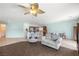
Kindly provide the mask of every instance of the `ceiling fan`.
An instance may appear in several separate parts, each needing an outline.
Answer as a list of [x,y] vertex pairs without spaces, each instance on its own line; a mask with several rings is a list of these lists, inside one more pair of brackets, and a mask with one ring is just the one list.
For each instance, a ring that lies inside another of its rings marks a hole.
[[39,4],[37,3],[31,3],[29,7],[28,7],[21,5],[17,5],[25,9],[26,13],[25,11],[24,15],[29,14],[33,14],[31,15],[37,16],[37,14],[41,14],[46,13],[44,11],[39,8]]

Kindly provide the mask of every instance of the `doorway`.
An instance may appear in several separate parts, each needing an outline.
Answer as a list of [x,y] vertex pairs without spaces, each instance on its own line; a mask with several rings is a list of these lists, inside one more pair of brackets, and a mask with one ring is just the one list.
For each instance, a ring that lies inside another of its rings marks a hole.
[[1,39],[6,37],[6,24],[0,24],[0,39]]
[[77,26],[74,26],[73,29],[73,40],[76,41],[77,41],[77,33],[76,29],[77,31]]

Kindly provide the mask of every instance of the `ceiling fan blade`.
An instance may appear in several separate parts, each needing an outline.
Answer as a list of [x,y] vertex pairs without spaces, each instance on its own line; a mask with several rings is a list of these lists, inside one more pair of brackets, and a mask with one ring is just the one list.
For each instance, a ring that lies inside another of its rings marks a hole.
[[19,7],[26,8],[26,7],[22,5],[18,5]]
[[29,12],[25,12],[24,15],[29,14],[31,13]]
[[39,9],[38,12],[38,14],[41,14],[46,13],[44,11]]
[[26,9],[24,10],[29,10],[31,8],[27,7],[26,7],[22,5],[17,5],[20,7]]

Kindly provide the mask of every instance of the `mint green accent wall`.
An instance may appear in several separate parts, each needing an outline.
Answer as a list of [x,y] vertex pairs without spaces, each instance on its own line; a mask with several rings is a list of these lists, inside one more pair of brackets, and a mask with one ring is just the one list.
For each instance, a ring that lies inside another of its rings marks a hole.
[[77,20],[73,20],[69,21],[65,21],[59,22],[48,24],[48,31],[51,32],[60,33],[64,33],[62,32],[66,33],[67,38],[69,39],[73,39],[73,27],[76,26]]
[[[79,21],[73,20],[69,21],[65,21],[53,23],[47,25],[48,29],[49,32],[53,32],[60,33],[65,32],[67,36],[68,39],[72,39],[73,37],[73,26],[76,26],[76,23]],[[24,23],[26,22],[13,22],[9,21],[7,24],[6,37],[11,38],[17,38],[24,37],[25,36],[24,29]],[[26,23],[27,25],[27,22]]]
[[24,33],[23,24],[22,22],[11,22],[7,24],[6,37],[11,38],[17,38],[24,37]]
[[[25,38],[26,33],[24,29],[27,28],[30,26],[34,25],[34,24],[31,24],[31,23],[25,22],[23,21],[23,22],[22,21],[14,21],[12,22],[12,21],[9,21],[7,22],[6,36],[7,38]],[[28,26],[24,26],[24,24]],[[36,25],[36,24],[35,25]]]

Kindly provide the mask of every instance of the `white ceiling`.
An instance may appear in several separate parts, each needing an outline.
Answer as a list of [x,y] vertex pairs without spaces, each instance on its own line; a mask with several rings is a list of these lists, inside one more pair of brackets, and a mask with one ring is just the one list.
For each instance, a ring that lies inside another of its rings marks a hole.
[[45,11],[45,13],[37,16],[38,17],[33,16],[30,14],[24,15],[24,11],[25,12],[22,8],[17,6],[19,4],[11,3],[0,3],[0,20],[2,20],[6,22],[8,21],[12,21],[27,22],[39,24],[47,24],[59,21],[70,20],[72,20],[74,17],[74,19],[79,16],[79,4],[77,3],[41,3],[39,4],[41,9]]

